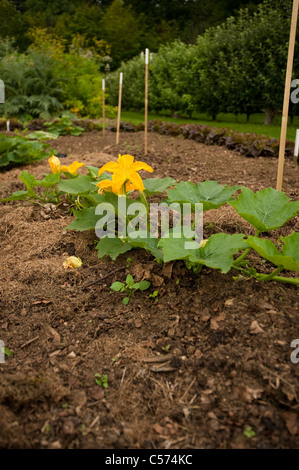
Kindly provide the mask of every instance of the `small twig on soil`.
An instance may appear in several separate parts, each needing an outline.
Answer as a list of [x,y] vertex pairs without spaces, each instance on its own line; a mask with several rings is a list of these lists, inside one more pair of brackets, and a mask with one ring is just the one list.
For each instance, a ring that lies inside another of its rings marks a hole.
[[193,403],[196,397],[198,396],[197,393],[191,398],[191,400],[189,402],[189,406]]
[[96,417],[88,428],[88,431],[94,426],[99,419],[99,416],[96,416]]
[[183,399],[186,395],[187,395],[189,391],[192,387],[194,384],[196,380],[195,378],[187,388],[179,400],[181,403]]
[[82,287],[82,288],[86,288],[91,286],[107,278],[113,274],[119,271],[126,269],[126,266],[125,266],[118,268],[112,271],[106,275],[96,280],[86,284],[83,286]]
[[168,356],[164,355],[166,356],[155,356],[151,358],[144,358],[143,357],[142,362],[151,363],[159,363],[164,362],[162,363],[168,362],[172,361],[170,360],[175,356],[166,355]]
[[34,338],[21,345],[21,348],[23,348],[27,346],[38,339],[39,339],[39,336],[38,336]]
[[123,384],[126,371],[126,367],[125,367],[123,372],[120,384],[120,388],[121,388]]

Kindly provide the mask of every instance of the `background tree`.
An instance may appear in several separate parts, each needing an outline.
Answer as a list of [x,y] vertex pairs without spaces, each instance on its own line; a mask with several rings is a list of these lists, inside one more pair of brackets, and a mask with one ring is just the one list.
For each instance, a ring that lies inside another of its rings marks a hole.
[[[194,69],[198,71],[200,79],[195,91],[195,97],[199,108],[208,112],[215,118],[218,112],[246,113],[248,119],[251,113],[265,111],[265,123],[272,123],[275,115],[282,107],[290,25],[291,2],[284,3],[266,0],[251,16],[248,10],[241,10],[236,17],[227,19],[225,23],[217,27],[209,29],[203,36],[198,39],[198,54]],[[296,59],[294,71],[298,70]]]
[[100,24],[102,31],[102,35],[111,47],[111,55],[113,59],[113,65],[114,67],[120,64],[121,60],[127,60],[138,53],[142,48],[142,26],[139,22],[139,18],[135,16],[131,7],[129,6],[125,6],[122,0],[114,0],[112,4],[107,9],[102,19]]

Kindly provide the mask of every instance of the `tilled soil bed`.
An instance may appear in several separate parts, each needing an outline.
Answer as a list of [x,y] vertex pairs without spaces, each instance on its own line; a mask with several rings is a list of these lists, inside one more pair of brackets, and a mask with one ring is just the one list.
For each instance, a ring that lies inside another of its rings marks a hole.
[[[95,233],[65,231],[73,216],[59,208],[49,213],[42,206],[16,202],[0,204],[1,253],[0,286],[0,338],[13,353],[0,367],[0,448],[7,448],[190,449],[205,448],[299,448],[299,365],[291,362],[291,342],[298,337],[298,292],[296,287],[272,282],[262,284],[252,279],[233,280],[234,272],[225,274],[206,268],[197,276],[187,270],[182,262],[168,263],[162,268],[146,252],[135,250],[121,256],[115,261],[106,258],[99,260],[95,248]],[[90,132],[77,137],[66,136],[50,143],[58,152],[67,154],[64,164],[78,160],[98,167],[121,154],[128,153],[154,166],[153,176],[167,176],[196,182],[208,179],[224,184],[242,184],[256,191],[276,184],[277,159],[267,158],[250,159],[219,147],[210,147],[196,142],[149,133],[149,155],[143,156],[143,133],[121,133],[119,146],[115,146],[115,134],[109,133],[103,138],[100,132]],[[252,229],[231,207],[225,206],[204,215],[204,238],[217,232],[250,234]],[[25,168],[38,177],[49,172],[48,161],[0,173],[0,197],[24,187],[17,177]],[[115,281],[123,281],[129,271],[135,280],[148,279],[152,284],[150,291],[136,293],[126,307],[122,303],[123,294],[112,292],[109,286]],[[285,167],[284,191],[294,200],[299,198],[298,170],[289,159]],[[299,229],[298,216],[286,224],[284,228],[268,234],[275,239]],[[65,270],[61,263],[71,254],[83,259],[83,266],[77,271]],[[95,383],[95,373],[107,375],[109,387],[104,389]],[[148,295],[155,290],[159,291],[157,302]]]

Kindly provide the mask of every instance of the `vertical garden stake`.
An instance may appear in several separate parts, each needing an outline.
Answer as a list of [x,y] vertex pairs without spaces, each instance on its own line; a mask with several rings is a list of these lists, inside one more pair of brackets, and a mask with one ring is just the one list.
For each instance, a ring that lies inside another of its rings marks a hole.
[[288,118],[289,104],[292,74],[294,53],[296,33],[297,22],[298,14],[299,0],[293,0],[293,5],[291,25],[289,45],[288,55],[286,76],[285,83],[285,88],[283,110],[281,128],[280,144],[279,153],[278,167],[277,178],[277,184],[276,189],[282,191],[282,186],[284,165],[285,153],[286,138]]
[[102,108],[103,124],[102,122],[103,130],[103,138],[105,135],[105,79],[102,79]]
[[[5,86],[3,80],[0,79],[0,104],[4,104],[5,102]],[[7,120],[6,123],[7,130],[9,133],[10,129],[10,120]]]
[[119,93],[118,108],[117,127],[116,140],[116,144],[119,144],[119,136],[120,124],[121,108],[122,90],[123,73],[120,73],[119,88]]
[[147,155],[147,146],[148,118],[148,73],[149,53],[149,48],[145,49],[145,120],[144,125],[145,133],[144,152],[145,155]]
[[0,104],[4,104],[5,102],[5,86],[3,80],[0,79]]
[[294,152],[294,163],[298,163],[299,146],[299,129],[297,129],[296,132],[296,136]]

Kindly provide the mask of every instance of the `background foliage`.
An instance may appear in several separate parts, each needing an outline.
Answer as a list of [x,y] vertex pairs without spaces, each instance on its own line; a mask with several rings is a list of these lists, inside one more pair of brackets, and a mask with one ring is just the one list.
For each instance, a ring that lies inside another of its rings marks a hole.
[[[283,2],[267,0],[252,13],[249,9],[243,9],[234,17],[230,17],[221,25],[210,28],[202,35],[198,37],[195,45],[187,45],[180,40],[161,46],[150,62],[149,71],[149,109],[155,112],[165,109],[190,115],[193,111],[206,112],[216,119],[217,114],[222,112],[238,114],[245,113],[249,121],[251,113],[265,112],[265,123],[272,123],[275,115],[281,110],[284,91],[284,83],[288,49],[292,1]],[[144,85],[144,72],[141,58],[135,58],[123,64],[118,70],[110,74],[108,78],[111,91],[110,102],[116,105],[116,94],[118,77],[121,70],[124,74],[123,103],[125,108],[135,110],[143,107]],[[294,78],[299,72],[298,54],[294,62]],[[291,113],[296,112],[293,106]]]
[[[149,110],[160,113],[167,109],[172,115],[183,114],[191,117],[193,112],[206,112],[215,120],[218,113],[246,113],[248,121],[252,113],[265,112],[265,123],[271,123],[275,115],[281,111],[282,105],[292,0],[247,1],[243,0],[137,0],[54,0],[50,2],[43,0],[0,0],[1,11],[6,11],[6,21],[0,23],[0,76],[6,84],[6,103],[0,106],[0,115],[24,120],[37,117],[48,118],[68,110],[81,117],[97,118],[101,116],[102,95],[101,84],[103,76],[107,78],[106,117],[114,117],[117,104],[119,72],[124,72],[123,109],[142,110],[144,103],[144,58],[139,54],[148,46],[151,52],[149,90]],[[295,52],[294,79],[299,71],[299,56]],[[291,105],[291,115],[296,114],[296,107]]]

